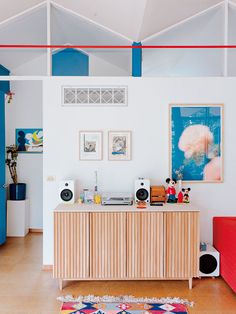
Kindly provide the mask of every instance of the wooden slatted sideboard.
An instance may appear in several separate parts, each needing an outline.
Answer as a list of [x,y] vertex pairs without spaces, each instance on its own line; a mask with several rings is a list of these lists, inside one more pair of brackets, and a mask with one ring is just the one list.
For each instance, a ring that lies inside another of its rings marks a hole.
[[150,207],[141,210],[131,206],[70,205],[61,204],[54,211],[54,261],[53,272],[54,278],[58,278],[60,289],[64,280],[188,280],[190,290],[192,286],[192,277],[198,277],[199,267],[199,246],[200,242],[199,227],[199,211],[188,204],[166,204],[161,207]]

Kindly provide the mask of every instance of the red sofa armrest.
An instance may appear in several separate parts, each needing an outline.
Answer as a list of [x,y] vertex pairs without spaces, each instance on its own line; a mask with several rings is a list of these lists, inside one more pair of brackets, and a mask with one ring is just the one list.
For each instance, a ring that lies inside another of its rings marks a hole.
[[221,275],[233,290],[236,292],[236,217],[213,217],[213,244],[216,249],[220,252],[220,271]]

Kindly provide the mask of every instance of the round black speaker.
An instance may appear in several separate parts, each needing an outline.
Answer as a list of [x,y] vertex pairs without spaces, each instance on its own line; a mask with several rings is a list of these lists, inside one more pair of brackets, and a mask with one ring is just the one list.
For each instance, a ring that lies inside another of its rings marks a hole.
[[60,195],[62,200],[66,202],[70,201],[72,199],[73,195],[72,191],[68,189],[65,189],[61,191]]
[[200,271],[205,274],[209,274],[215,271],[217,267],[217,261],[215,257],[209,254],[205,254],[200,257]]
[[136,191],[136,196],[138,200],[143,201],[147,200],[149,195],[148,191],[146,189],[142,188]]

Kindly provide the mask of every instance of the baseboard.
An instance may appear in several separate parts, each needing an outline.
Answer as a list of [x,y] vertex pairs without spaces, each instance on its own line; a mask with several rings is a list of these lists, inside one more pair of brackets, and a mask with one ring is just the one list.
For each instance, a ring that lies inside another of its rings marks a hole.
[[37,228],[29,228],[29,232],[32,233],[43,233],[43,229]]
[[53,269],[53,265],[43,265],[42,268],[43,271],[52,271]]

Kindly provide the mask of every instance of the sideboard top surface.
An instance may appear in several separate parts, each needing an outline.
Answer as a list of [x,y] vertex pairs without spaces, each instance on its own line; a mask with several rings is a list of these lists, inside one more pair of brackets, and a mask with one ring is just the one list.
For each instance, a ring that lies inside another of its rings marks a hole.
[[110,205],[82,204],[74,203],[76,204],[59,204],[54,210],[54,212],[199,212],[199,210],[194,205],[190,204],[182,204],[184,203],[178,204],[163,204],[163,206],[152,206],[148,205],[147,208],[143,209],[139,209],[134,205]]

